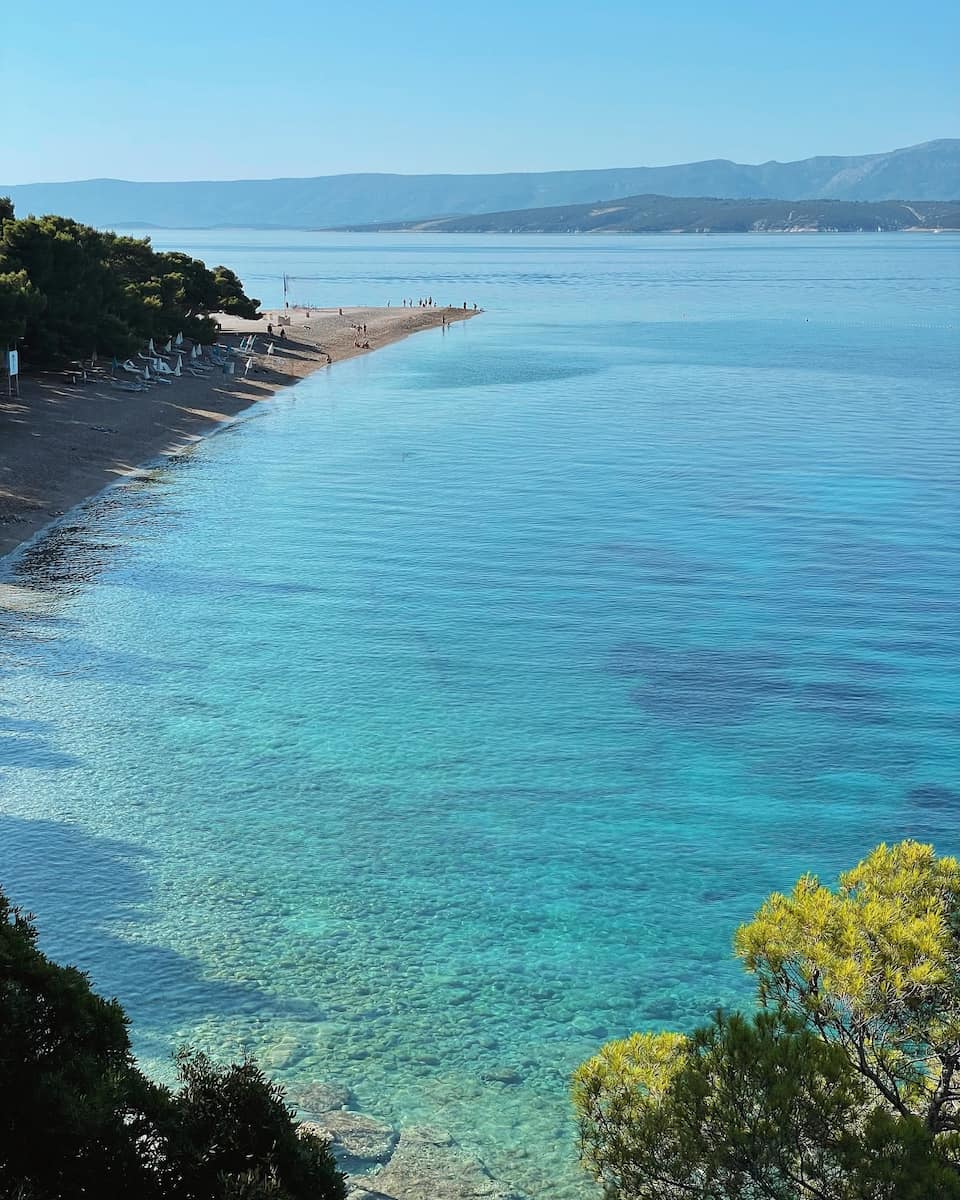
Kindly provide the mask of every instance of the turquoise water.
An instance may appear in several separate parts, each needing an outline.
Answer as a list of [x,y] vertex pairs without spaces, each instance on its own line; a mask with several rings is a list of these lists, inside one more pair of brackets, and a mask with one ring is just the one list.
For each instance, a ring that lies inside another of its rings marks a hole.
[[[295,276],[295,299],[379,303],[424,294],[485,305],[479,320],[412,339],[307,380],[139,484],[105,493],[11,564],[0,677],[0,881],[37,914],[49,952],[81,963],[130,1009],[137,1054],[159,1076],[185,1039],[224,1055],[248,1046],[287,1083],[332,1079],[351,1085],[361,1108],[401,1123],[428,1120],[448,1128],[533,1198],[581,1196],[565,1080],[602,1039],[641,1028],[688,1027],[716,1005],[746,1002],[751,990],[730,956],[730,934],[768,892],[811,868],[832,876],[880,840],[914,835],[960,853],[960,461],[957,237],[532,239],[374,238],[220,232],[156,237],[235,267],[275,304],[283,269]],[[518,1072],[516,1085],[482,1078],[504,1066]]]

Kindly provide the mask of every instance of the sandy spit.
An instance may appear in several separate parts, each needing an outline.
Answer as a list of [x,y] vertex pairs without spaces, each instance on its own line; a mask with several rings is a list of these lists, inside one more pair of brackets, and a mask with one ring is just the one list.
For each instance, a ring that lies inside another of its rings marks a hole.
[[[254,368],[245,376],[183,377],[168,387],[157,385],[142,393],[125,392],[111,385],[108,367],[83,385],[72,384],[66,371],[22,375],[20,399],[0,391],[0,556],[6,555],[64,512],[121,478],[142,474],[143,464],[164,455],[176,455],[254,403],[268,400],[277,392],[331,363],[372,351],[417,332],[476,315],[472,310],[432,308],[352,308],[334,309],[290,309],[283,342],[279,340],[276,310],[258,322],[222,317],[220,343],[236,345],[249,332],[259,333]],[[274,337],[265,333],[272,318]],[[264,353],[272,340],[275,353]]]

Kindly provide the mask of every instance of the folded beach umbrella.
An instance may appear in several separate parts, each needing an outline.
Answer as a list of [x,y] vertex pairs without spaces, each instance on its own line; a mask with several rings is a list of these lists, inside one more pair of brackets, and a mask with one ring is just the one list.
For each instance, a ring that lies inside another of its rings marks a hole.
[[174,340],[174,344],[178,347],[182,345],[184,340],[183,335],[181,330],[176,336]]
[[149,340],[148,349],[148,353],[155,356],[156,352],[152,336]]
[[181,377],[182,373],[182,368],[181,363],[179,360],[172,373],[176,377]]
[[164,353],[170,353],[172,350],[172,339],[168,338],[167,342],[163,348]]
[[143,369],[143,376],[146,381],[150,381],[151,377],[150,373],[149,366],[145,366]]

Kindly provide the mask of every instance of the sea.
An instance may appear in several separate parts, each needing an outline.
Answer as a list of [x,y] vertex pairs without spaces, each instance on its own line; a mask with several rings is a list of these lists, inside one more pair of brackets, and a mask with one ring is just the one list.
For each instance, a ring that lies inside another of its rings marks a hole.
[[174,1049],[187,1042],[223,1060],[249,1052],[290,1089],[326,1080],[350,1087],[358,1109],[401,1126],[438,1125],[531,1200],[575,1200],[595,1194],[578,1166],[568,1078],[605,1041],[639,1030],[690,1029],[719,1007],[751,1006],[754,987],[732,954],[732,935],[769,894],[811,871],[830,881],[881,842],[913,837],[960,854],[960,235],[519,237],[156,230],[153,243],[233,267],[265,305],[297,304],[478,303],[481,315],[314,374],[135,482],[111,487],[4,562],[0,632],[0,884],[37,918],[43,948],[126,1005],[135,1052],[149,1073],[170,1081]]

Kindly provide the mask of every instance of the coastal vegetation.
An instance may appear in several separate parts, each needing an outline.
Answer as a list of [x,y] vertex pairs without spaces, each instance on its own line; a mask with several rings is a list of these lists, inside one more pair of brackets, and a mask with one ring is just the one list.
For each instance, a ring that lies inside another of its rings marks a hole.
[[208,313],[223,312],[242,317],[255,317],[260,301],[247,297],[235,273],[222,265],[212,269],[183,253],[155,251],[147,238],[134,238],[101,231],[61,216],[16,218],[9,200],[0,197],[0,348],[18,345],[31,362],[44,363],[72,357],[90,357],[94,352],[125,357],[152,338],[164,340],[180,332],[195,341],[208,342],[214,339],[215,326]]
[[757,982],[759,1007],[755,1016],[720,1013],[692,1034],[642,1033],[607,1045],[575,1073],[573,1095],[579,1121],[582,1161],[612,1200],[944,1200],[960,1197],[960,861],[935,856],[932,846],[906,842],[877,848],[831,889],[809,874],[800,879],[790,895],[773,894],[735,937],[735,951]]
[[127,1018],[119,1003],[96,995],[82,971],[52,962],[38,949],[36,925],[0,892],[0,1028],[4,1032],[0,1059],[0,1195],[21,1200],[73,1200],[81,1195],[113,1200],[344,1200],[345,1183],[324,1140],[299,1127],[279,1087],[268,1081],[252,1059],[219,1067],[202,1055],[183,1049],[176,1059],[180,1086],[175,1092],[150,1081],[139,1071],[131,1054]]

